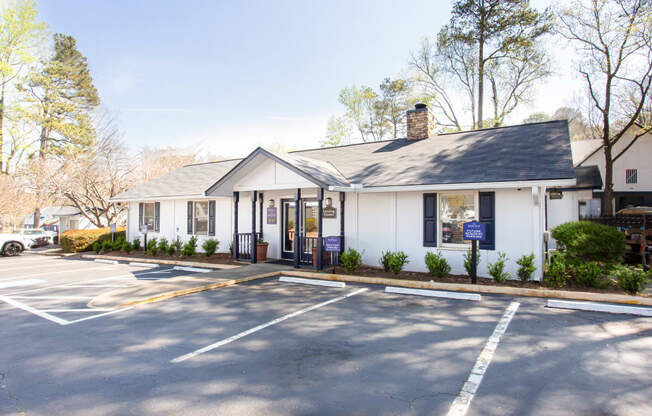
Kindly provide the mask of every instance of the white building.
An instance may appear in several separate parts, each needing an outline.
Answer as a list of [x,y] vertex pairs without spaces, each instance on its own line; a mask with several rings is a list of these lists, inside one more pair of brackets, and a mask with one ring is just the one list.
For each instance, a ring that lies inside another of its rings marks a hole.
[[[96,229],[97,227],[89,220],[84,216],[78,208],[71,206],[52,206],[41,209],[41,215],[39,223],[41,228],[47,231],[60,232],[62,233],[70,230],[81,229]],[[33,228],[34,224],[34,214],[30,214],[25,217],[23,221],[24,228]]]
[[[536,278],[541,278],[545,247],[544,236],[548,218],[546,193],[550,189],[569,189],[577,186],[566,120],[446,134],[433,134],[433,118],[424,105],[419,105],[408,112],[408,138],[279,154],[259,148],[243,159],[187,166],[117,196],[112,201],[128,203],[127,237],[131,240],[141,237],[141,224],[148,224],[148,236],[187,241],[193,234],[199,239],[216,238],[220,241],[219,252],[227,252],[233,242],[236,257],[257,261],[252,254],[253,234],[269,243],[268,258],[290,260],[298,267],[313,267],[313,254],[319,257],[325,236],[338,236],[343,248],[354,248],[362,252],[364,264],[376,266],[383,250],[403,251],[410,256],[406,270],[425,271],[424,255],[429,251],[441,251],[451,265],[453,274],[465,274],[462,257],[471,244],[462,238],[462,224],[475,219],[486,224],[487,238],[479,244],[482,259],[477,274],[487,276],[487,264],[496,260],[499,250],[509,257],[508,271],[515,275],[515,260],[522,255],[534,253],[537,267]],[[571,220],[572,216],[561,212],[559,220]],[[328,262],[329,256],[322,253],[322,264]]]

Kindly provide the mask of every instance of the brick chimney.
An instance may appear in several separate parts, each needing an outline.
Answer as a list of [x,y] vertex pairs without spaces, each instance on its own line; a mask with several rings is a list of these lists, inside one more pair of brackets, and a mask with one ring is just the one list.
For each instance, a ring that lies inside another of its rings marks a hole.
[[417,103],[414,109],[408,110],[406,115],[407,123],[407,140],[413,140],[426,139],[434,136],[435,121],[433,116],[430,112],[425,104]]

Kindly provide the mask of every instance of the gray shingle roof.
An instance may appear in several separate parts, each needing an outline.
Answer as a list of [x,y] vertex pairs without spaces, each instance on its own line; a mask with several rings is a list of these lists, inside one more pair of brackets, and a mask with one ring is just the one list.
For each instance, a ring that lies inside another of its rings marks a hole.
[[187,196],[194,196],[203,195],[205,190],[234,167],[241,159],[231,160],[185,166],[153,180],[139,185],[116,196],[112,200],[116,201],[125,200],[146,200],[164,197]]
[[574,178],[574,173],[567,122],[563,120],[439,135],[429,139],[413,141],[405,139],[294,152],[290,154],[331,162],[351,183],[361,183],[364,187],[385,186],[420,185],[484,182],[518,181]]
[[[450,184],[464,183],[570,179],[575,178],[567,122],[562,120],[438,135],[429,139],[410,141],[404,139],[308,150],[280,154],[257,148],[245,161],[258,152],[265,152],[319,183],[332,186],[348,186],[352,184],[361,184],[365,187]],[[165,197],[200,195],[215,185],[243,159],[186,166],[117,196],[114,200],[141,199],[151,199]]]

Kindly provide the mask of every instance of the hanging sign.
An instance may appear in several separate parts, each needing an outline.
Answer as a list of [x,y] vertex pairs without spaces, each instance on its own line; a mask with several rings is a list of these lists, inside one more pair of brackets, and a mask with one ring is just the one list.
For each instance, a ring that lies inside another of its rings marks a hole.
[[468,222],[463,224],[463,240],[485,240],[486,236],[486,231],[484,223],[474,221],[472,222]]
[[277,224],[277,208],[272,206],[268,206],[266,211],[267,215],[267,224]]
[[337,214],[337,209],[334,207],[324,207],[323,210],[323,218],[336,218]]
[[550,190],[549,194],[551,200],[560,199],[564,198],[563,197],[563,192],[560,190]]
[[340,252],[341,246],[341,241],[339,236],[328,236],[324,238],[324,245],[325,251],[332,252]]

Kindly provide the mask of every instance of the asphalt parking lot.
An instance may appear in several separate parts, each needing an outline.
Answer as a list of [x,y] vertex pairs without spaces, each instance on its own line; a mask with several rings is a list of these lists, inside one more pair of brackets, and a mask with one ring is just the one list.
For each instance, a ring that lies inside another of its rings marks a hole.
[[[105,290],[150,278],[152,284],[186,272],[138,267],[32,256],[0,259],[0,343],[0,414],[69,415],[346,414],[454,414],[483,415],[527,414],[652,415],[652,318],[545,308],[545,299],[485,296],[478,302],[384,293],[384,287],[353,284],[338,288],[286,283],[270,278],[121,310],[87,311],[87,300]],[[21,281],[24,286],[6,286]]]

